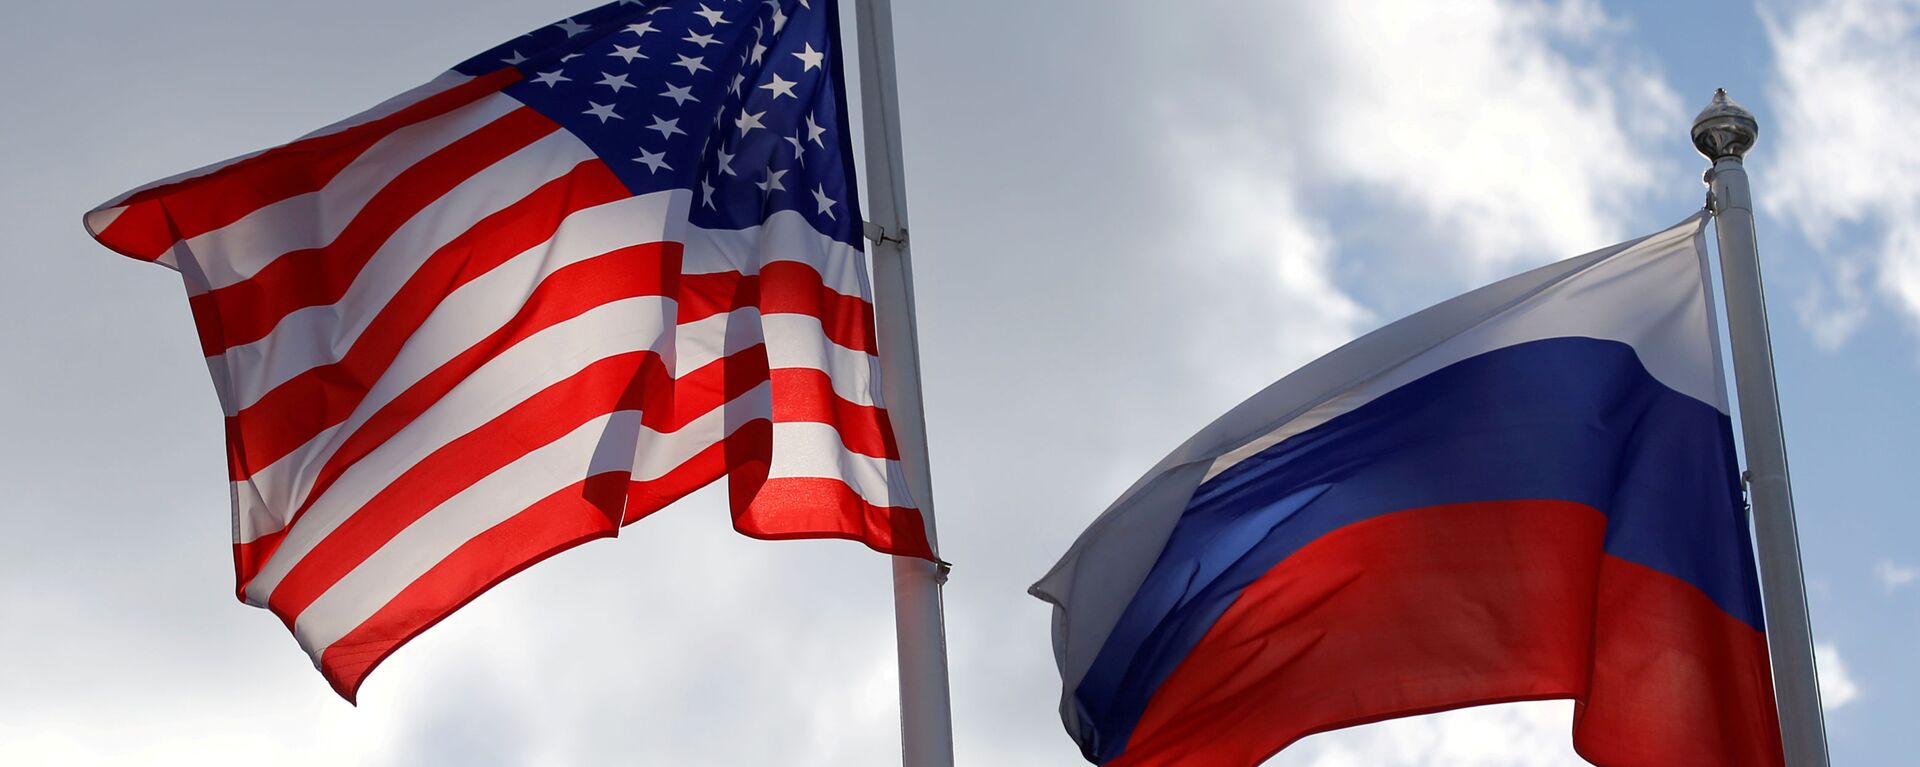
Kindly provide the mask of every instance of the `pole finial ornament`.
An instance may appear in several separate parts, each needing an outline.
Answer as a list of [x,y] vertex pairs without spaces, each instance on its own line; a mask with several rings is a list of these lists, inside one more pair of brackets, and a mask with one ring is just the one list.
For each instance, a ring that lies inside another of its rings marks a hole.
[[1691,133],[1693,143],[1698,151],[1712,161],[1728,158],[1740,159],[1756,142],[1759,130],[1753,114],[1729,98],[1724,89],[1716,89],[1712,101],[1695,119]]

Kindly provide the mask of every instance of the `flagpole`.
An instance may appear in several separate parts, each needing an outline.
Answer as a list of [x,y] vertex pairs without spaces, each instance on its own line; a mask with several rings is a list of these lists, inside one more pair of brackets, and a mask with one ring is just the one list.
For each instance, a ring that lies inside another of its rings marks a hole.
[[[922,402],[893,46],[890,0],[856,0],[856,11],[868,197],[866,235],[871,245],[881,372],[881,392],[894,429],[909,490],[926,523],[928,538],[938,552]],[[895,557],[893,563],[901,712],[902,755],[904,767],[951,767],[954,763],[948,671],[940,588],[947,568],[917,558]]]
[[1751,193],[1742,158],[1757,140],[1758,126],[1752,115],[1718,90],[1691,130],[1695,147],[1714,163],[1707,176],[1719,250],[1747,466],[1746,476],[1757,544],[1766,629],[1786,762],[1790,767],[1825,767],[1829,763],[1787,462],[1757,249]]

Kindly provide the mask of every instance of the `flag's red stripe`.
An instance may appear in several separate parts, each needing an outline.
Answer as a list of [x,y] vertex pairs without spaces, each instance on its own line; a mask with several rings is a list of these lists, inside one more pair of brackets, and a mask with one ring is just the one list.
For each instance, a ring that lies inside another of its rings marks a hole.
[[[321,653],[320,669],[338,693],[351,702],[372,670],[408,641],[497,584],[541,560],[586,541],[612,535],[608,519],[623,512],[617,484],[628,480],[623,472],[597,475],[552,495],[468,541],[399,592],[392,600]],[[828,479],[775,479],[747,489],[746,510],[736,512],[736,526],[745,534],[765,539],[846,538],[861,541],[884,553],[932,558],[918,511],[875,507],[866,503],[842,483]],[[626,484],[622,524],[629,524],[754,461],[771,447],[771,425],[762,419],[740,425],[726,440],[713,445],[660,478]]]
[[[680,249],[676,243],[657,243],[627,248],[561,268],[537,286],[515,317],[487,338],[433,372],[385,405],[343,441],[313,478],[306,502],[292,514],[287,527],[298,521],[305,512],[349,467],[399,432],[482,365],[533,334],[609,302],[628,298],[663,294],[663,288],[678,276]],[[241,435],[246,441],[228,446],[236,481],[301,445],[298,435],[281,436],[264,424],[258,433]],[[259,569],[242,572],[240,586],[243,591]]]
[[610,520],[619,516],[628,478],[625,473],[599,474],[553,494],[468,541],[404,589],[367,620],[321,652],[319,669],[338,693],[354,702],[361,684],[378,664],[408,641],[507,578],[555,554],[590,540],[610,536],[615,528]]
[[257,459],[268,463],[348,418],[434,310],[456,290],[517,255],[550,239],[563,220],[575,212],[627,196],[625,188],[603,163],[593,159],[485,219],[430,256],[378,312],[339,361],[311,368],[278,386],[228,420]]
[[734,469],[728,476],[734,500],[734,528],[745,535],[770,540],[836,538],[857,541],[881,553],[935,560],[921,513],[916,508],[872,505],[842,480],[829,478],[791,477],[758,480],[743,469]]
[[530,108],[520,108],[459,139],[403,171],[376,193],[329,245],[283,254],[247,280],[189,297],[204,352],[210,356],[235,346],[262,339],[288,314],[303,308],[329,304],[339,300],[380,246],[414,216],[473,175],[558,129],[558,125]]
[[631,482],[628,487],[625,513],[622,524],[631,524],[677,501],[686,495],[707,485],[735,469],[735,464],[752,460],[770,450],[772,442],[771,424],[763,419],[754,419],[738,425],[726,437],[705,448],[681,465],[657,478]]
[[1590,507],[1559,501],[1508,501],[1428,507],[1384,515],[1334,531],[1290,556],[1245,589],[1155,693],[1115,766],[1250,767],[1309,734],[1391,718],[1496,702],[1558,698],[1578,700],[1574,728],[1575,749],[1598,765],[1780,765],[1781,759],[1770,691],[1764,638],[1687,582],[1602,553],[1608,519]]
[[772,419],[776,422],[816,422],[835,426],[845,447],[852,452],[877,458],[898,459],[898,452],[886,411],[882,408],[850,402],[839,396],[832,387],[832,380],[827,372],[809,368],[782,368],[770,371],[772,386]]
[[268,606],[291,623],[313,600],[415,520],[468,487],[540,446],[553,442],[594,418],[625,410],[641,410],[641,422],[658,432],[671,432],[767,380],[763,354],[746,353],[718,360],[683,377],[678,385],[659,356],[649,350],[610,356],[535,394],[484,425],[453,440],[411,466],[350,516],[296,563],[271,593]]
[[[467,542],[414,581],[368,619],[321,652],[320,669],[339,694],[351,701],[371,671],[407,642],[507,578],[548,557],[586,541],[612,535],[607,519],[620,512],[619,486],[628,479],[624,473],[606,473],[559,491]],[[912,509],[877,511],[835,480],[777,479],[760,484],[758,497],[748,499],[765,519],[749,518],[748,523],[771,521],[776,524],[742,528],[743,533],[763,538],[854,538],[886,553],[930,558],[919,516]],[[623,524],[630,524],[764,454],[771,444],[771,426],[762,419],[740,425],[726,440],[713,445],[659,479],[626,483]],[[874,526],[867,518],[847,518],[846,512],[882,517],[895,526],[884,534],[862,537],[861,531]],[[786,516],[774,512],[790,503],[806,507]],[[797,525],[808,520],[818,525],[810,532]]]
[[[610,302],[637,297],[669,295],[679,270],[681,250],[677,243],[652,243],[632,246],[557,269],[535,288],[515,316],[481,341],[432,372],[384,406],[346,440],[317,477],[312,496],[318,496],[337,473],[390,438],[484,364],[534,334]],[[338,411],[328,411],[325,418],[295,422],[235,417],[236,444],[230,445],[235,480],[243,479],[281,459],[339,420]]]
[[355,159],[393,131],[449,112],[494,92],[521,78],[517,70],[508,67],[435,94],[385,117],[332,134],[296,141],[198,176],[138,192],[116,206],[127,209],[96,237],[102,243],[125,255],[146,260],[159,259],[176,241],[199,236],[231,224],[262,207],[322,188]]
[[1718,764],[1775,767],[1784,763],[1765,634],[1727,613],[1694,585],[1661,571],[1609,555],[1602,560],[1596,608],[1595,652],[1588,695],[1575,705],[1574,749],[1593,764],[1620,765]]
[[827,288],[819,271],[807,264],[793,261],[773,261],[760,269],[757,303],[763,314],[802,314],[819,318],[827,336],[841,346],[871,354],[877,353],[871,304],[861,297],[842,294]]
[[839,293],[826,283],[818,270],[807,264],[795,261],[774,261],[763,266],[759,275],[745,276],[737,272],[685,274],[679,298],[678,322],[685,324],[747,306],[757,306],[763,314],[805,314],[819,319],[828,338],[840,346],[872,354],[878,352],[874,337],[871,306],[864,298]]
[[273,555],[285,538],[286,527],[260,535],[251,541],[233,543],[233,552],[236,576],[236,596],[243,602],[247,602],[245,591],[247,585]]

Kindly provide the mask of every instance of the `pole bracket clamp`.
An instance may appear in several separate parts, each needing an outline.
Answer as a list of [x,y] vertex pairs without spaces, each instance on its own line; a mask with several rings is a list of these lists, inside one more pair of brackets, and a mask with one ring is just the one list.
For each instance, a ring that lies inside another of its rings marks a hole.
[[876,245],[883,245],[890,242],[903,247],[907,244],[908,234],[905,229],[891,230],[871,221],[864,221],[863,226],[863,234],[864,238]]

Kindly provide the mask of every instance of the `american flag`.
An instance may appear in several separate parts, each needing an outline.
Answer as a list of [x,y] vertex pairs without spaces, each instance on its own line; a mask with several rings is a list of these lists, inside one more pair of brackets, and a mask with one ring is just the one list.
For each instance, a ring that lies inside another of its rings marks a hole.
[[922,518],[907,493],[880,389],[833,0],[622,0],[543,27],[482,53],[427,84],[294,142],[144,186],[87,213],[88,230],[110,249],[179,270],[226,419],[239,597],[278,614],[338,693],[351,700],[371,669],[410,638],[504,578],[547,556],[620,528],[725,475],[736,529],[755,538],[850,538],[886,553],[932,558]]

